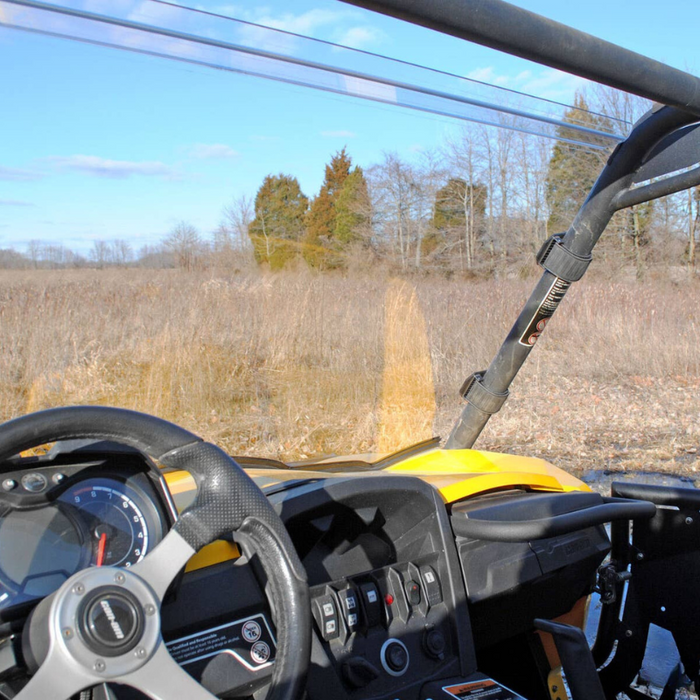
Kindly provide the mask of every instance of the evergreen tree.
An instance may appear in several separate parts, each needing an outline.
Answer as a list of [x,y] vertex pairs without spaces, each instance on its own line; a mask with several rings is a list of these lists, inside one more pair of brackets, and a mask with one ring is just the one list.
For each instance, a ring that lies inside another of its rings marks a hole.
[[363,222],[367,220],[367,214],[369,198],[365,179],[361,169],[357,167],[351,171],[352,161],[344,148],[332,157],[331,161],[325,168],[324,180],[318,196],[312,201],[306,221],[307,226],[304,249],[304,257],[311,266],[321,269],[325,269],[342,266],[342,251],[354,241]]
[[266,176],[256,195],[254,206],[255,217],[248,227],[248,234],[253,245],[255,259],[260,264],[269,264],[271,269],[281,269],[298,257],[301,243],[305,229],[305,219],[308,208],[308,198],[303,194],[296,178],[288,175],[281,174],[276,176],[270,175]]
[[361,168],[357,166],[348,176],[345,180],[337,199],[335,207],[336,212],[334,238],[336,245],[342,249],[346,248],[350,245],[357,242],[361,239],[363,230],[368,228],[370,223],[370,199],[366,180]]
[[[567,230],[592,187],[604,164],[607,153],[587,149],[567,142],[567,138],[573,137],[573,131],[561,125],[557,130],[558,140],[554,146],[548,167],[546,197],[550,212],[548,223],[548,234],[563,232]],[[589,112],[587,103],[581,94],[576,94],[573,107],[564,114],[564,122],[604,131],[608,125],[604,117]]]

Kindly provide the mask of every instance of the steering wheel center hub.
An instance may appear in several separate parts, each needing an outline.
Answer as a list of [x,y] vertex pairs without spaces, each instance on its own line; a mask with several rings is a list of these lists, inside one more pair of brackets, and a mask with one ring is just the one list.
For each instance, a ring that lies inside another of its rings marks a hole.
[[98,655],[107,656],[118,656],[131,650],[137,645],[143,634],[144,619],[145,615],[141,604],[136,597],[127,590],[110,586],[106,586],[94,590],[85,598],[78,613],[78,629],[86,645]]

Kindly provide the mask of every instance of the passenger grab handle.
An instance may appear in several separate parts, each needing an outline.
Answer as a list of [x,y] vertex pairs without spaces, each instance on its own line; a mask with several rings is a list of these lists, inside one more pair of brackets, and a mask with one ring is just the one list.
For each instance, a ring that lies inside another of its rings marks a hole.
[[620,520],[650,519],[656,514],[656,505],[647,501],[607,497],[602,499],[603,503],[571,512],[541,518],[509,521],[490,519],[480,516],[478,512],[462,517],[452,517],[452,524],[455,534],[466,538],[490,541],[511,542],[524,542],[558,536],[605,523]]

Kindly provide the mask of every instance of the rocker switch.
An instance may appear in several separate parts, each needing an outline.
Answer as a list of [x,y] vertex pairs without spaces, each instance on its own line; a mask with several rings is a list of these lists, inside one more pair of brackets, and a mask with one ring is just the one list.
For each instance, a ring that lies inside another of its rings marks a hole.
[[329,641],[339,636],[339,621],[336,606],[330,594],[319,598],[315,602],[317,622],[324,640]]
[[365,583],[360,586],[361,595],[366,618],[366,623],[369,628],[381,624],[381,606],[382,604],[376,584],[372,583]]
[[420,605],[421,601],[421,588],[419,583],[410,579],[409,581],[405,583],[405,589],[408,601],[411,606],[416,606]]
[[338,592],[338,596],[340,600],[342,613],[345,618],[349,632],[355,631],[359,625],[360,615],[359,617],[360,608],[357,593],[353,588],[348,588]]
[[439,604],[443,601],[440,582],[433,568],[429,566],[424,566],[420,568],[420,572],[424,588],[428,602],[431,607]]

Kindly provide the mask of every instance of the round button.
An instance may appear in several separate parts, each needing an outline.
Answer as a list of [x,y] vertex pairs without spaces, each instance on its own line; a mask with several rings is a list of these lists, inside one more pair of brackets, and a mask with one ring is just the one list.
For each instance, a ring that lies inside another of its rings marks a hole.
[[33,493],[41,493],[47,486],[47,478],[42,474],[33,472],[23,475],[21,479],[21,483],[24,489]]
[[2,488],[6,491],[10,491],[16,488],[18,484],[17,483],[14,479],[8,478],[2,481]]
[[382,646],[380,654],[380,660],[385,671],[390,675],[398,677],[404,674],[408,668],[409,664],[409,653],[404,643],[397,639],[388,639]]
[[133,596],[121,592],[109,590],[100,593],[87,600],[83,608],[80,630],[85,641],[92,650],[101,655],[112,656],[124,654],[135,646],[140,639],[143,625],[143,615],[136,601],[132,600]]
[[394,671],[402,671],[408,663],[408,655],[406,649],[402,646],[396,643],[392,643],[387,649],[386,656],[387,665]]

